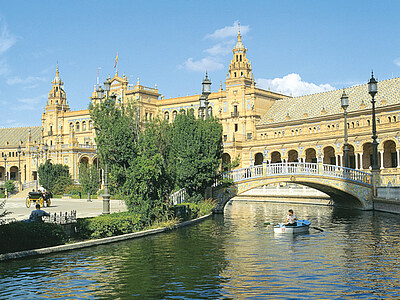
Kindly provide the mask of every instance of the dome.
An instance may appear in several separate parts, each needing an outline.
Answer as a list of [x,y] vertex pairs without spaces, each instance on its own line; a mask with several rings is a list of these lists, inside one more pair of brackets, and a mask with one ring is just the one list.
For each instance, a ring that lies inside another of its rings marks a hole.
[[241,40],[241,37],[240,30],[237,37],[237,42],[234,48],[234,50],[245,50],[245,47]]

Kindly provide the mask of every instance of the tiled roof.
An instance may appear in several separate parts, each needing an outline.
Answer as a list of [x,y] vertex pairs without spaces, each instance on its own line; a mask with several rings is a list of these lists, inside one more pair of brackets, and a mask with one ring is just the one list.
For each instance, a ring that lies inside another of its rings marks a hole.
[[35,126],[33,127],[28,127],[6,128],[0,128],[0,148],[7,146],[13,146],[18,147],[16,146],[20,145],[20,141],[22,141],[24,146],[27,141],[28,137],[28,131],[30,128],[32,138],[32,142],[33,141],[39,142],[41,139],[41,135],[42,127],[40,126]]
[[[262,118],[258,125],[265,125],[282,122],[318,117],[325,115],[332,115],[341,113],[341,97],[343,89],[291,98],[284,98],[276,101]],[[376,103],[376,107],[386,106],[400,103],[400,78],[395,78],[378,82],[378,92],[375,97]],[[368,84],[345,88],[345,92],[349,98],[349,103],[348,112],[356,111],[365,108],[371,108],[371,97],[368,92]]]

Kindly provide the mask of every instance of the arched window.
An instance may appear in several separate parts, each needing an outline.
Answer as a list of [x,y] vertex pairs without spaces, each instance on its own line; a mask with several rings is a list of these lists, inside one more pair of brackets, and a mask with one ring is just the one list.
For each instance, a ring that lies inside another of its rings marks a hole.
[[211,116],[212,118],[213,114],[213,109],[210,105],[208,108],[208,116]]
[[371,126],[370,121],[371,120],[367,120],[367,125],[370,126]]
[[177,115],[177,111],[175,109],[173,112],[173,120],[175,120]]
[[74,130],[74,124],[72,123],[70,123],[70,132],[73,132]]
[[169,121],[169,113],[167,110],[164,114],[164,117],[166,121]]
[[80,126],[79,122],[76,122],[76,132],[79,132],[80,128]]
[[388,119],[388,122],[391,123],[391,117],[389,115]]
[[396,116],[393,116],[393,122],[396,122],[397,118],[396,120]]
[[82,123],[82,131],[86,131],[86,123],[84,120]]
[[89,129],[90,131],[93,127],[93,125],[92,121],[89,121]]

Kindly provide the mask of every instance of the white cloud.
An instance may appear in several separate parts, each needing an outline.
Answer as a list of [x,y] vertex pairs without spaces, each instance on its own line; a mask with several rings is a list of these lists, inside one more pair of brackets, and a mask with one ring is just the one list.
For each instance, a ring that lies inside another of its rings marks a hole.
[[316,84],[302,81],[300,74],[292,73],[281,78],[267,79],[261,78],[257,80],[257,83],[260,88],[266,89],[270,89],[273,91],[285,94],[295,96],[293,97],[299,96],[316,93],[327,91],[335,89],[334,87],[329,84],[322,84],[318,85]]
[[199,60],[195,60],[192,58],[188,58],[181,67],[185,68],[192,71],[197,71],[202,72],[209,71],[213,71],[222,69],[224,67],[222,63],[221,63],[214,57],[209,56]]
[[223,56],[229,54],[232,50],[235,43],[235,40],[231,39],[231,40],[218,43],[211,47],[203,51],[205,52],[212,56],[216,56],[223,55]]
[[[234,37],[238,34],[239,26],[239,21],[235,21],[232,26],[226,26],[222,28],[216,30],[212,33],[205,36],[205,39],[211,39],[216,41],[214,45],[204,50],[207,56],[197,60],[193,58],[189,58],[181,65],[177,67],[181,69],[186,69],[192,71],[199,71],[199,72],[220,70],[224,68],[222,61],[225,61],[224,57],[231,53],[236,40],[231,38]],[[249,25],[241,26],[240,27],[241,34],[244,35],[248,33],[250,29]]]
[[27,98],[23,98],[17,99],[18,104],[14,106],[13,105],[13,109],[18,111],[21,110],[36,111],[34,110],[42,109],[44,103],[47,96],[48,95],[44,94],[36,97]]
[[[224,28],[218,29],[211,34],[207,34],[204,38],[219,39],[224,39],[229,37],[233,37],[237,35],[239,30],[239,21],[235,21],[232,26],[225,26]],[[242,35],[244,35],[248,33],[250,29],[249,25],[240,26],[240,31]]]
[[394,62],[396,65],[400,67],[400,57],[399,57],[395,59]]
[[13,85],[17,84],[24,85],[30,85],[30,87],[34,86],[33,87],[37,86],[37,83],[46,81],[46,78],[42,77],[34,76],[29,76],[25,78],[21,78],[16,76],[8,79],[7,79],[6,83],[9,85]]
[[7,26],[7,25],[4,20],[1,19],[1,16],[0,18],[0,55],[7,51],[10,48],[16,43],[16,37],[9,32]]

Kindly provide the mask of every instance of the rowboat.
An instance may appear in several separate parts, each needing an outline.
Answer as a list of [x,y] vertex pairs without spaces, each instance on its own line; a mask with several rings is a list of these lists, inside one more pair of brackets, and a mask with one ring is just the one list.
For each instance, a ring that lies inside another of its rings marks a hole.
[[311,223],[307,220],[297,220],[297,226],[285,226],[284,222],[275,226],[274,227],[274,233],[283,233],[292,234],[308,232]]

